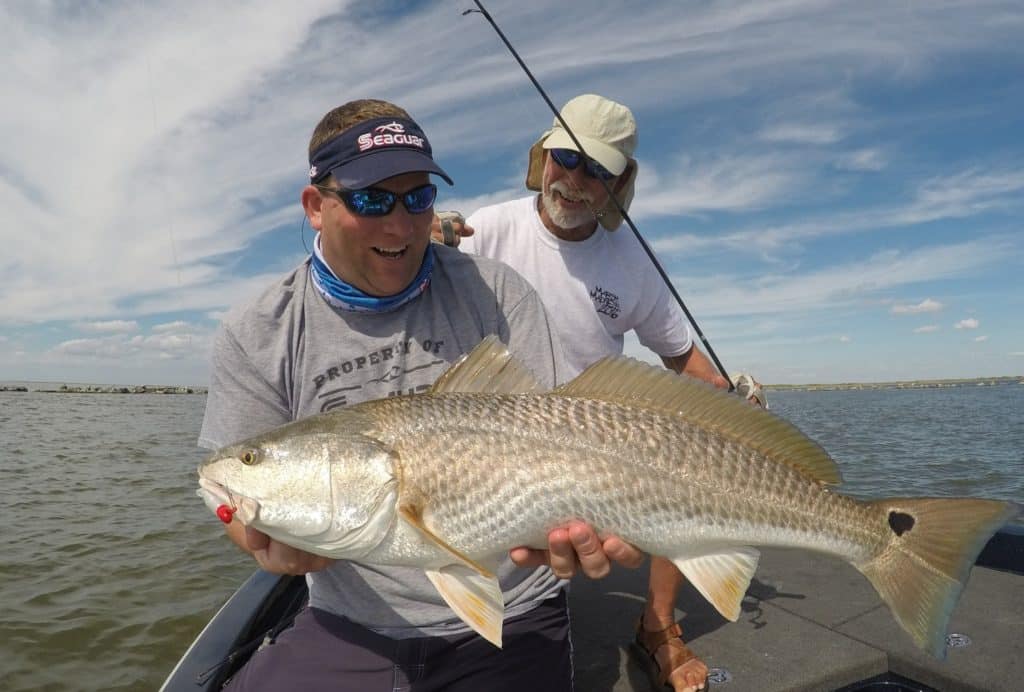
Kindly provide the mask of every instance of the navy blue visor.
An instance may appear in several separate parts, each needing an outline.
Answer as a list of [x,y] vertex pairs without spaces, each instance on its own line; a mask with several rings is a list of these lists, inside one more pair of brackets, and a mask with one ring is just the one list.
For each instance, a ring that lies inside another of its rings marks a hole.
[[388,178],[410,172],[426,172],[441,176],[449,185],[454,184],[445,171],[433,161],[431,147],[423,131],[413,120],[397,117],[384,117],[361,122],[322,144],[310,155],[310,183],[320,183],[331,174],[342,188],[359,191]]

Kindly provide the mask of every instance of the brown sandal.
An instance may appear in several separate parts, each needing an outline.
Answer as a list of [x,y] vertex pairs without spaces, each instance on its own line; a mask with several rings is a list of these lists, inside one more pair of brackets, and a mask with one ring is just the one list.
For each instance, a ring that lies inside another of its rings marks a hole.
[[[631,647],[639,660],[643,662],[652,681],[659,690],[673,690],[672,686],[666,683],[670,674],[698,657],[681,639],[682,630],[679,624],[675,623],[661,631],[649,632],[643,628],[643,616],[637,622],[635,637]],[[655,653],[663,646],[670,646],[670,666],[663,670],[656,660]],[[706,676],[704,682],[698,692],[706,692],[710,686]]]

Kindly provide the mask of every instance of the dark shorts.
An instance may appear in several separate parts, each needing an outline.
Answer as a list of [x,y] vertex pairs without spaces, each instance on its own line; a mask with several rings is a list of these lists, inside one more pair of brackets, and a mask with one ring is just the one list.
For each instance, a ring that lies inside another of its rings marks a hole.
[[571,692],[573,688],[572,649],[566,596],[564,590],[559,597],[550,599],[525,614],[504,621],[502,650],[473,633],[440,637],[389,639],[337,615],[308,607],[297,616],[293,626],[279,635],[275,642],[261,649],[231,680],[226,689],[235,692],[242,690],[330,690],[336,692],[522,692]]

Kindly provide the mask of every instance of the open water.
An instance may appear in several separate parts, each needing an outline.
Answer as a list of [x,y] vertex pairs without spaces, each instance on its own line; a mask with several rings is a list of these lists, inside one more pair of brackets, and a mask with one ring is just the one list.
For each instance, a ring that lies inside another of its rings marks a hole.
[[[201,395],[137,395],[0,393],[0,530],[4,539],[0,562],[0,689],[9,692],[24,690],[155,690],[212,614],[253,570],[255,565],[225,540],[221,526],[195,495],[195,467],[204,454],[195,446],[206,398]],[[827,448],[844,470],[844,492],[865,497],[889,495],[976,495],[1024,502],[1024,385],[910,390],[770,391],[770,405]]]

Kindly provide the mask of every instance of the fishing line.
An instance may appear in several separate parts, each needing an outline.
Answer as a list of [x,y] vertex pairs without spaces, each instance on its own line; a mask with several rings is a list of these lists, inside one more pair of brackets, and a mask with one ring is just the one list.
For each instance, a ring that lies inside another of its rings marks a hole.
[[[164,209],[163,222],[167,231],[175,272],[177,287],[176,295],[179,312],[183,317],[186,311],[183,299],[183,289],[180,260],[178,254],[174,223],[174,214],[168,212],[169,200],[170,198],[164,176],[159,176],[157,185],[161,193],[161,199]],[[154,143],[158,134],[157,112],[152,67],[150,55],[146,53],[146,64],[151,110],[151,121]],[[185,335],[187,348],[192,349],[192,333],[190,329]]]
[[[662,266],[622,205],[614,194],[607,182],[598,177],[599,180],[618,211],[631,230],[694,329],[701,342],[720,373],[729,384],[729,391],[735,391],[735,386],[717,355],[692,314],[679,294]],[[586,156],[586,151],[549,97],[480,0],[473,0],[478,9],[470,9],[462,12],[463,16],[473,13],[480,13],[489,23],[530,80],[549,108],[581,153]]]
[[[300,223],[299,233],[301,242],[306,254],[312,255],[312,251],[306,245],[305,237],[304,232],[307,218],[305,214],[304,214]],[[314,237],[315,235],[315,229],[314,232]]]
[[[175,269],[179,292],[182,290],[181,272],[174,232],[173,215],[166,213],[168,195],[164,180],[161,176],[158,183],[161,193],[161,197],[165,204],[165,213],[164,217],[169,239],[172,257]],[[151,61],[150,57],[147,53],[146,58],[147,73],[151,110],[151,124],[154,138],[158,135],[157,124],[157,118]]]

